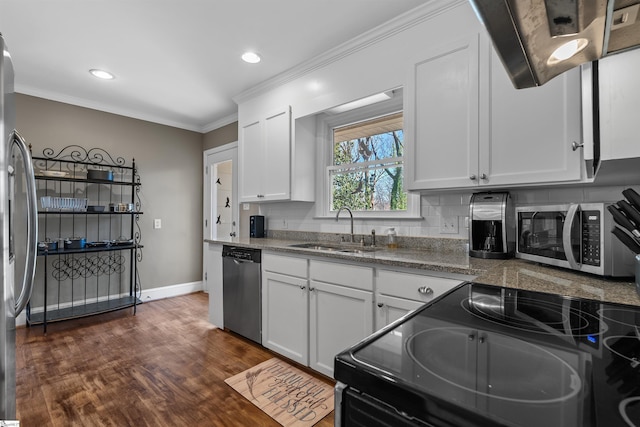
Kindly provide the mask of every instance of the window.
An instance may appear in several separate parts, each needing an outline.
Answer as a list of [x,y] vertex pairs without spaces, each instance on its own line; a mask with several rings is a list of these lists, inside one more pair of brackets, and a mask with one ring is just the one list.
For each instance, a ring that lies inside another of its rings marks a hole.
[[403,157],[404,140],[402,111],[388,115],[333,128],[332,163],[328,168],[330,187],[330,210],[334,211],[343,206],[348,206],[353,211],[407,211],[407,194],[403,186]]
[[316,205],[318,217],[334,217],[338,209],[343,206],[349,207],[357,217],[375,219],[420,219],[420,194],[407,193],[404,186],[403,167],[404,161],[403,154],[405,144],[403,126],[403,89],[399,88],[388,93],[392,96],[386,100],[348,110],[340,109],[331,109],[318,116],[318,139],[323,142],[318,151],[323,167],[318,169],[319,196]]

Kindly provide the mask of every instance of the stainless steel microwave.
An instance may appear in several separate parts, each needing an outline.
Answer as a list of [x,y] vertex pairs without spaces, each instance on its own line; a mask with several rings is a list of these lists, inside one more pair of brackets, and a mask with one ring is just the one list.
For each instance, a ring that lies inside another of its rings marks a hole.
[[573,204],[530,206],[516,206],[516,257],[545,264],[561,267],[602,276],[621,277],[634,277],[634,254],[615,238],[611,232],[614,226],[613,218],[606,208],[606,203],[581,203]]

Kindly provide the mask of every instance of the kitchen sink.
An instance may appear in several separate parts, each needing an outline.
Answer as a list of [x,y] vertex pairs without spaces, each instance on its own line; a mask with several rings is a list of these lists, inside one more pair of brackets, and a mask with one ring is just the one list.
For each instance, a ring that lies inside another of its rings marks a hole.
[[373,247],[349,245],[345,244],[317,243],[309,242],[311,243],[302,243],[289,245],[289,247],[315,250],[324,251],[344,253],[364,253],[373,252],[377,250],[377,248]]

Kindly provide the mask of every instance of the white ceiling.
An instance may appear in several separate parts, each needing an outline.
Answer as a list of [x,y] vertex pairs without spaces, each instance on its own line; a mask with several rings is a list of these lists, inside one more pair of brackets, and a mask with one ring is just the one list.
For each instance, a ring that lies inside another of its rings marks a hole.
[[[201,132],[205,132],[235,120],[238,108],[232,98],[248,89],[359,35],[426,2],[428,0],[0,0],[0,29],[12,55],[16,74],[15,87],[17,92]],[[99,81],[88,73],[91,68],[105,69],[116,75],[115,81]],[[246,50],[254,50],[264,58],[260,64],[245,64],[239,57]]]

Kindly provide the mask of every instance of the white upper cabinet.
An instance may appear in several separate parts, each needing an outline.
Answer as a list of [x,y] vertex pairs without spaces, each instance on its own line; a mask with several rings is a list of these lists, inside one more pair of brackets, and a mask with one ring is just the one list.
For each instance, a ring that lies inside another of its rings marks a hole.
[[313,201],[314,169],[308,166],[313,163],[313,140],[310,136],[309,125],[315,133],[315,121],[299,119],[297,125],[292,124],[292,115],[290,105],[278,109],[255,120],[250,120],[239,124],[239,182],[240,202],[281,201],[290,200]]
[[513,87],[499,58],[493,49],[490,49],[490,78],[488,102],[488,108],[481,108],[481,123],[489,123],[489,128],[485,131],[481,131],[481,148],[479,163],[479,185],[496,185],[572,181],[578,181],[581,177],[582,151],[573,149],[575,143],[582,144],[581,99],[581,83],[580,68],[575,68],[553,79],[540,87],[518,90]]
[[479,24],[476,31],[452,41],[436,43],[411,65],[407,82],[405,120],[408,189],[415,190],[496,186],[572,181],[581,180],[582,151],[572,149],[572,142],[581,143],[581,90],[580,71],[576,69],[562,75],[540,87],[521,90],[514,89],[483,28]]
[[409,190],[470,186],[470,176],[477,173],[478,156],[479,82],[478,62],[480,41],[477,33],[444,43],[427,51],[425,55],[415,61],[410,70],[405,93],[405,140],[407,181]]
[[291,165],[290,161],[291,133],[291,107],[286,106],[257,120],[240,125],[239,152],[239,167],[240,175],[239,184],[240,202],[279,200],[288,200],[290,195],[290,175]]
[[602,160],[634,158],[640,157],[640,144],[638,140],[638,105],[640,101],[640,81],[637,76],[640,65],[640,48],[631,51],[609,56],[599,61],[599,91],[601,154]]

